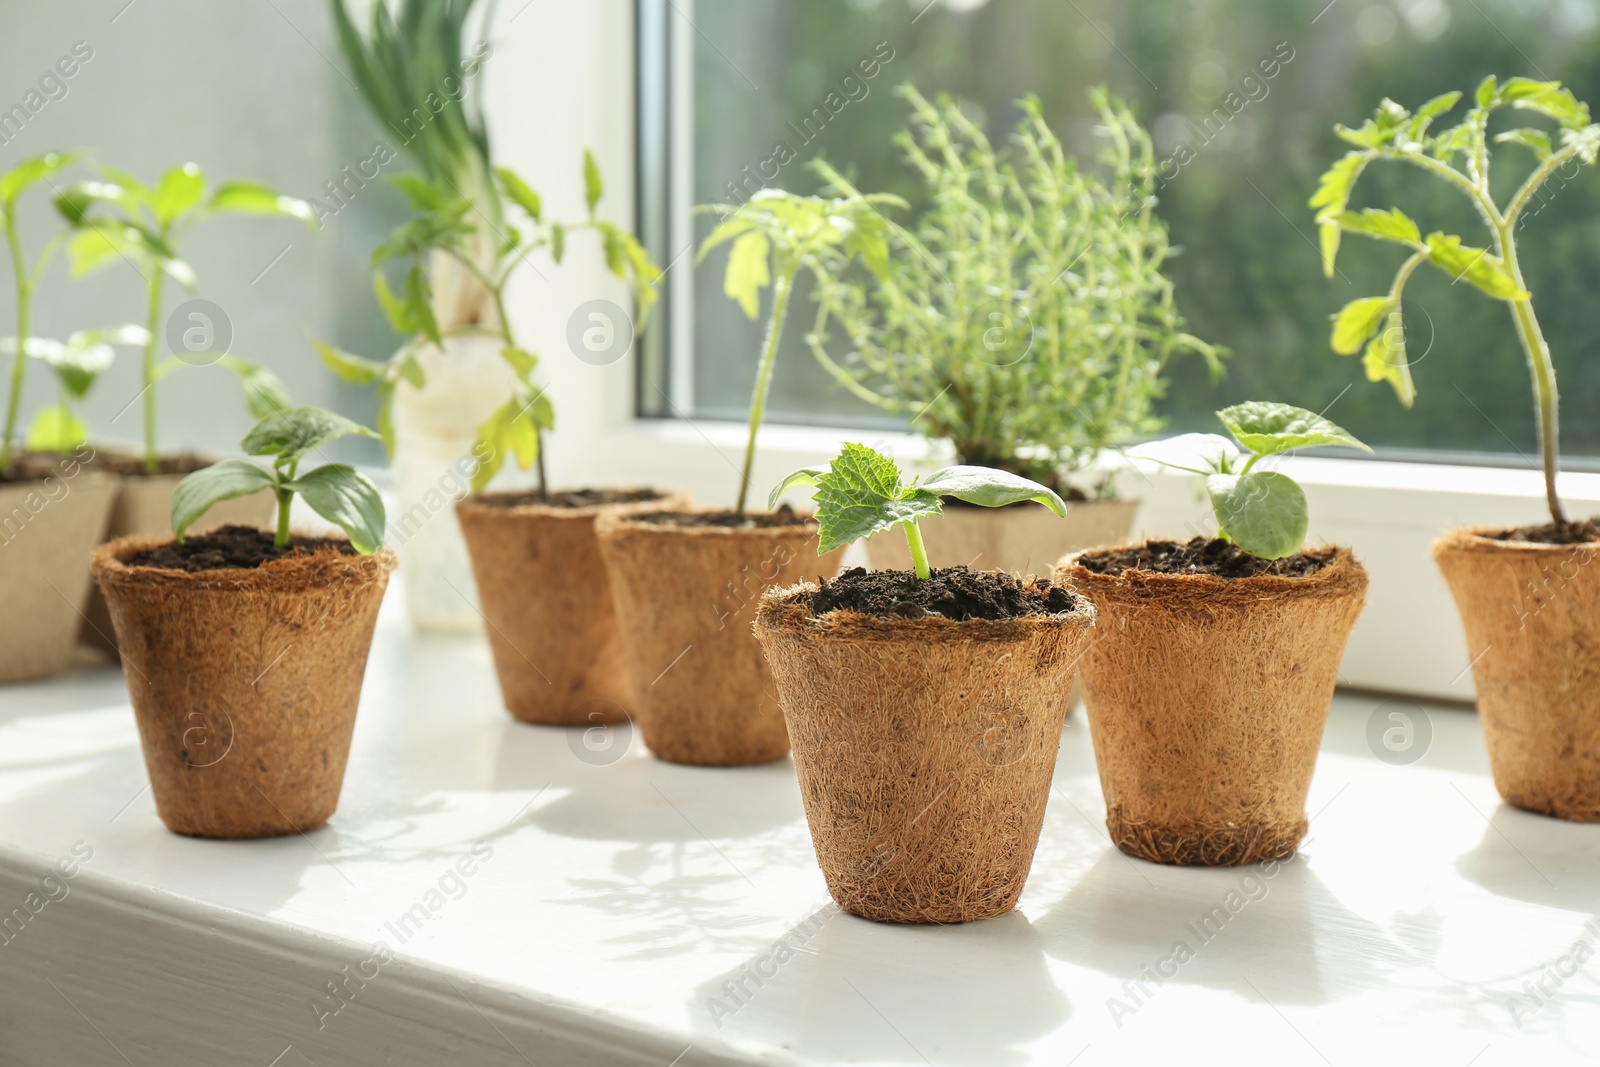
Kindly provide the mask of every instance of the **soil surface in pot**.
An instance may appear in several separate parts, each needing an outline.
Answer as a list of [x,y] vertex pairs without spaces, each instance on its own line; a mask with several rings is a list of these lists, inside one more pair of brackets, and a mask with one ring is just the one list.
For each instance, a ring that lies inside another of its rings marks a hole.
[[1579,544],[1600,541],[1600,517],[1575,522],[1549,523],[1520,527],[1486,534],[1488,538],[1499,541],[1515,541],[1557,545]]
[[583,508],[606,505],[638,503],[663,499],[666,494],[653,490],[604,490],[585,489],[550,493],[542,497],[537,491],[496,493],[474,496],[471,501],[484,506],[506,508],[534,505],[556,508]]
[[694,527],[714,527],[736,529],[779,529],[814,523],[812,518],[799,516],[789,504],[783,504],[774,512],[751,512],[740,516],[731,510],[708,512],[664,512],[628,516],[630,522],[640,522],[661,526]]
[[230,525],[202,534],[188,537],[184,543],[171,542],[134,555],[125,560],[126,566],[147,566],[194,573],[224,569],[253,569],[272,561],[330,547],[346,555],[356,555],[356,550],[344,539],[293,536],[288,546],[276,547],[272,533],[248,527]]
[[884,618],[917,618],[935,616],[958,620],[1001,620],[1032,614],[1061,614],[1075,610],[1071,591],[1040,578],[1026,585],[1009,573],[973,571],[963,566],[933,569],[929,579],[920,579],[908,571],[869,571],[860,567],[850,568],[834,580],[820,579],[820,585],[804,601],[816,615],[846,609]]
[[1131,548],[1096,551],[1079,556],[1076,561],[1086,569],[1097,574],[1118,575],[1133,570],[1179,575],[1207,575],[1225,578],[1243,578],[1267,575],[1286,577],[1304,577],[1320,571],[1333,557],[1333,550],[1307,550],[1279,560],[1265,560],[1251,555],[1229,541],[1196,537],[1184,543],[1154,540]]

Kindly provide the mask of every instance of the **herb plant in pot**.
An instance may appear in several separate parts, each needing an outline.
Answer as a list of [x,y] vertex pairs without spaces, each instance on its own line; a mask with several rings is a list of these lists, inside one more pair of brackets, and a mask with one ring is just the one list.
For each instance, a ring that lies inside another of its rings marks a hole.
[[[633,704],[605,572],[594,538],[593,520],[606,509],[681,507],[686,499],[648,489],[549,491],[545,460],[547,434],[555,425],[555,406],[535,375],[539,359],[519,342],[506,309],[506,291],[518,267],[541,253],[559,265],[571,235],[597,235],[609,267],[620,278],[632,276],[643,331],[660,273],[634,237],[595,215],[604,188],[597,164],[586,151],[583,162],[587,217],[567,224],[546,218],[541,196],[509,168],[494,168],[493,188],[521,213],[486,271],[478,262],[483,220],[448,183],[411,176],[394,179],[418,213],[373,254],[375,265],[394,258],[410,261],[400,297],[391,292],[380,270],[375,276],[379,296],[396,330],[417,335],[389,361],[371,361],[319,343],[324,361],[345,381],[375,385],[380,395],[380,430],[400,463],[401,510],[395,524],[405,553],[419,565],[407,570],[408,601],[415,625],[435,630],[464,610],[477,625],[481,609],[507,709],[521,721],[558,724],[619,720]],[[487,295],[492,312],[483,323],[447,332],[432,308],[425,261],[438,256],[467,270]],[[480,381],[450,357],[452,343],[464,339],[491,346],[497,367]],[[483,492],[509,460],[538,473],[532,490]],[[454,507],[459,526],[426,502],[468,483],[474,494]],[[457,575],[449,561],[448,543],[464,538],[472,574]],[[481,419],[462,440],[453,425],[468,411],[480,411]],[[427,420],[433,429],[406,437],[405,420]],[[444,592],[455,602],[448,612],[440,607]],[[467,599],[475,583],[480,609]]]
[[[342,464],[302,469],[307,456],[339,437],[372,432],[330,412],[298,407],[263,418],[241,443],[248,454],[270,458],[270,469],[233,458],[185,476],[174,495],[170,519],[177,536],[133,535],[104,544],[94,555],[94,572],[111,610],[158,815],[176,833],[215,838],[248,838],[304,832],[325,824],[337,805],[375,619],[396,556],[381,545],[386,518],[377,490],[366,476]],[[229,525],[195,537],[185,534],[213,503],[267,491],[278,506],[275,532]],[[349,540],[294,534],[288,522],[294,497],[345,531]]]
[[1058,563],[1054,577],[1090,599],[1099,613],[1096,635],[1081,664],[1084,697],[1113,843],[1126,854],[1157,862],[1186,865],[1238,866],[1291,855],[1306,833],[1305,804],[1344,646],[1364,602],[1368,576],[1348,548],[1304,546],[1309,520],[1304,492],[1287,474],[1257,466],[1262,459],[1302,447],[1335,445],[1366,448],[1346,431],[1313,413],[1287,405],[1250,402],[1217,413],[1234,438],[1193,433],[1139,447],[1129,453],[1204,476],[1219,535],[1180,543],[1157,540],[1078,552]]
[[0,616],[0,683],[48,676],[66,668],[91,586],[85,561],[104,531],[115,497],[116,483],[111,476],[88,469],[93,450],[78,447],[19,454],[14,447],[29,354],[41,350],[42,339],[30,336],[31,298],[60,240],[54,240],[30,263],[16,225],[21,194],[72,162],[70,155],[52,153],[25,160],[0,175],[0,221],[14,274],[16,333],[10,346],[12,364],[5,382],[5,421],[0,443],[0,591],[7,608]]
[[770,693],[770,678],[750,626],[757,599],[766,588],[794,583],[807,573],[835,573],[843,550],[827,554],[820,563],[805,560],[818,535],[815,520],[785,508],[764,513],[747,511],[746,504],[758,437],[789,302],[802,269],[817,277],[842,268],[858,253],[871,270],[883,271],[888,254],[879,204],[899,203],[892,197],[817,198],[768,189],[739,206],[715,205],[722,218],[701,245],[699,256],[732,241],[723,287],[752,320],[759,314],[761,289],[771,286],[771,308],[757,367],[736,505],[731,509],[688,509],[602,516],[597,527],[635,684],[640,693],[639,723],[644,742],[658,758],[683,763],[734,767],[782,759],[789,747],[780,707]]
[[761,598],[755,628],[771,667],[791,738],[799,783],[817,856],[834,900],[843,909],[880,921],[949,923],[990,917],[1010,911],[1021,893],[1039,837],[1075,665],[1092,636],[1095,612],[1086,600],[1049,581],[1002,572],[930,567],[919,522],[941,512],[941,497],[987,507],[1037,501],[1061,518],[1067,510],[1056,492],[1008,472],[972,466],[954,466],[907,484],[892,461],[862,445],[847,444],[831,465],[794,472],[774,490],[773,501],[793,484],[815,485],[821,552],[901,526],[913,571],[849,571],[835,579],[770,591]]
[[[237,375],[248,411],[257,419],[290,406],[289,396],[281,381],[268,369],[231,353],[222,337],[222,325],[197,312],[181,328],[182,348],[163,359],[165,285],[169,279],[194,292],[197,284],[195,272],[179,255],[179,244],[197,225],[219,215],[260,215],[299,219],[315,230],[319,228],[310,206],[252,180],[229,180],[208,190],[205,176],[195,164],[187,163],[167,170],[155,184],[147,184],[129,174],[106,167],[100,179],[71,184],[56,197],[56,207],[73,228],[66,250],[73,275],[82,276],[120,263],[135,266],[145,284],[146,320],[144,327],[124,327],[101,339],[102,343],[139,343],[142,348],[140,407],[143,419],[143,449],[139,455],[101,450],[96,464],[120,477],[121,483],[106,537],[166,533],[173,494],[183,476],[213,463],[213,457],[188,452],[163,454],[159,446],[158,397],[161,383],[174,373],[194,367],[219,366]],[[265,493],[226,502],[207,517],[210,523],[266,524],[272,515],[273,500]],[[103,599],[94,595],[86,612],[83,639],[88,643],[115,652]],[[92,366],[79,359],[72,373],[82,373]]]
[[[1600,154],[1600,125],[1591,124],[1589,108],[1556,82],[1490,77],[1481,82],[1461,123],[1433,134],[1430,124],[1456,107],[1463,94],[1450,92],[1425,103],[1415,114],[1387,99],[1363,127],[1336,131],[1355,147],[1326,173],[1312,202],[1323,234],[1324,266],[1331,277],[1341,233],[1354,233],[1401,245],[1409,252],[1388,293],[1349,302],[1334,318],[1332,348],[1342,355],[1365,349],[1363,364],[1371,381],[1388,381],[1408,408],[1415,397],[1401,319],[1403,289],[1414,271],[1426,262],[1506,305],[1531,375],[1549,522],[1511,529],[1491,527],[1454,529],[1434,544],[1433,555],[1455,598],[1465,630],[1480,712],[1496,787],[1508,804],[1575,821],[1600,821],[1600,676],[1593,653],[1600,640],[1600,538],[1600,519],[1568,520],[1558,494],[1559,426],[1555,364],[1538,322],[1516,242],[1527,212],[1548,180],[1559,173],[1568,182]],[[1396,159],[1417,166],[1473,205],[1489,229],[1489,248],[1466,247],[1459,236],[1436,232],[1423,237],[1417,224],[1399,210],[1347,210],[1352,188],[1370,162]],[[1491,120],[1508,108],[1555,121],[1556,137],[1544,129],[1517,126],[1492,135],[1493,144],[1533,154],[1533,166],[1503,205],[1491,189]]]
[[[1033,507],[986,509],[955,504],[926,522],[929,557],[935,566],[966,564],[1022,572],[1047,568],[1068,549],[1121,541],[1130,532],[1138,501],[1116,498],[1108,478],[1093,486],[1092,467],[1101,452],[1159,428],[1150,406],[1165,388],[1164,369],[1173,355],[1196,351],[1218,375],[1224,351],[1187,333],[1163,267],[1173,253],[1155,208],[1156,165],[1151,140],[1125,105],[1100,91],[1091,94],[1105,146],[1103,177],[1078,166],[1043,119],[1038,99],[1025,97],[1009,151],[995,149],[957,101],[930,102],[906,85],[914,125],[897,139],[925,186],[931,204],[914,226],[888,228],[893,255],[881,276],[860,272],[826,278],[817,288],[818,314],[810,339],[814,355],[850,393],[886,411],[912,416],[911,427],[931,439],[948,439],[959,463],[990,465],[1040,482],[1078,500],[1064,522]],[[904,568],[910,564],[900,539],[880,538],[867,543],[873,566]],[[852,194],[855,186],[820,160],[814,165],[834,193]],[[828,350],[834,325],[844,350],[837,358]]]

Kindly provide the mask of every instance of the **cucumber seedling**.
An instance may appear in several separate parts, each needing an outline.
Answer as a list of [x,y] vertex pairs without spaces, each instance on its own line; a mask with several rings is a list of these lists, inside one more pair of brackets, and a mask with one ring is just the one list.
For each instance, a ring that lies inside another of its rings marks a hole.
[[1309,528],[1308,508],[1303,490],[1293,478],[1279,471],[1256,469],[1261,459],[1307,446],[1346,446],[1371,452],[1370,448],[1338,425],[1308,410],[1284,404],[1254,401],[1228,407],[1215,414],[1233,436],[1232,440],[1217,434],[1189,433],[1135,447],[1127,452],[1131,458],[1145,459],[1204,476],[1220,539],[1231,541],[1253,556],[1269,560],[1291,557],[1301,549]]
[[376,432],[341,416],[318,408],[301,407],[273,413],[262,419],[240,443],[248,455],[272,457],[270,470],[241,459],[227,459],[187,475],[174,490],[170,523],[180,544],[188,528],[215,503],[265,490],[272,491],[278,506],[275,545],[282,548],[290,544],[290,510],[294,496],[298,493],[315,512],[345,530],[353,547],[363,554],[371,554],[381,547],[387,516],[378,490],[368,477],[345,464],[328,464],[300,473],[299,466],[307,454],[336,439],[354,435],[377,438]]
[[848,442],[830,464],[805,468],[791,473],[772,490],[768,506],[773,509],[784,492],[796,485],[816,486],[814,497],[819,528],[819,554],[903,525],[916,576],[922,580],[932,577],[918,520],[942,513],[942,497],[953,497],[968,503],[992,508],[1025,501],[1038,502],[1064,518],[1067,506],[1056,492],[1038,483],[995,468],[961,465],[942,468],[924,481],[905,481],[895,462],[867,446]]

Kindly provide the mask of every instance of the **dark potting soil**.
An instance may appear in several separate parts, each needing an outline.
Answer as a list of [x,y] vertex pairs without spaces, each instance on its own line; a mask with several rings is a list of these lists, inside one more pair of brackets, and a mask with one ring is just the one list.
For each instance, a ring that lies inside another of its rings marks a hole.
[[741,516],[731,510],[708,512],[664,512],[630,516],[630,521],[642,522],[661,526],[692,527],[714,527],[736,529],[759,529],[786,528],[815,521],[798,515],[790,505],[782,504],[774,512],[749,512]]
[[243,526],[229,525],[198,535],[190,536],[182,544],[171,542],[129,557],[124,563],[129,566],[147,566],[195,573],[224,569],[252,569],[275,560],[330,547],[348,556],[357,553],[346,539],[294,536],[288,546],[277,547],[272,533]]
[[974,571],[962,566],[934,569],[928,579],[920,579],[908,571],[869,571],[860,567],[850,568],[831,581],[821,577],[818,590],[809,594],[808,605],[816,615],[846,608],[877,617],[915,618],[937,616],[957,620],[1002,620],[1032,614],[1059,614],[1075,610],[1070,590],[1039,578],[1033,588],[1025,587],[1017,577],[1007,573]]
[[542,497],[537,491],[492,493],[472,498],[473,502],[487,506],[508,508],[529,505],[537,505],[558,508],[582,508],[604,505],[637,503],[662,499],[664,494],[653,490],[603,490],[586,489],[550,493]]
[[1266,560],[1253,556],[1229,541],[1196,537],[1186,542],[1151,541],[1133,548],[1095,551],[1079,557],[1078,562],[1088,570],[1097,574],[1119,575],[1130,570],[1179,575],[1209,575],[1229,579],[1262,576],[1304,577],[1316,573],[1332,559],[1331,550],[1309,550],[1279,560]]
[[95,469],[127,477],[142,477],[172,475],[186,475],[213,465],[214,460],[192,453],[157,456],[157,471],[146,472],[142,455],[112,454],[99,453],[91,466]]
[[1600,517],[1575,522],[1553,523],[1526,526],[1486,534],[1490,539],[1501,541],[1517,541],[1556,545],[1571,545],[1600,541]]

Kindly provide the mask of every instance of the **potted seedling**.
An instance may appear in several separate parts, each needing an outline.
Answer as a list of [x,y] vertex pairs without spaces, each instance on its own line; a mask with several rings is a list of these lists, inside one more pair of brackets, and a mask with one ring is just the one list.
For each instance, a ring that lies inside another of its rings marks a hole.
[[[269,370],[218,347],[223,327],[202,310],[180,325],[181,349],[161,359],[165,288],[168,278],[192,292],[197,285],[194,270],[180,257],[179,244],[197,224],[219,215],[267,215],[299,219],[318,228],[309,205],[249,179],[225,181],[210,190],[199,166],[189,162],[167,170],[153,186],[121,171],[102,167],[102,178],[68,185],[55,199],[57,209],[73,228],[66,251],[74,278],[114,265],[132,265],[144,280],[147,319],[141,332],[121,331],[119,343],[142,342],[140,406],[143,418],[143,450],[137,455],[101,450],[96,464],[120,477],[121,485],[106,536],[167,532],[172,495],[181,477],[214,461],[212,457],[191,452],[164,455],[159,448],[158,396],[160,383],[174,373],[191,367],[217,365],[237,374],[248,412],[256,419],[290,406],[289,396],[281,381]],[[213,522],[265,523],[271,515],[272,499],[258,495],[226,504],[208,517]],[[90,644],[114,651],[103,601],[92,596],[82,636]]]
[[1058,563],[1054,577],[1091,599],[1099,613],[1099,627],[1081,665],[1084,698],[1113,841],[1124,853],[1151,861],[1187,865],[1237,866],[1288,856],[1307,831],[1304,807],[1343,649],[1364,601],[1368,576],[1348,548],[1305,546],[1309,513],[1304,492],[1288,474],[1262,466],[1263,459],[1308,446],[1367,447],[1337,425],[1309,411],[1281,404],[1249,402],[1216,413],[1234,437],[1192,433],[1133,449],[1129,454],[1204,476],[1218,536],[1179,543],[1163,540],[1081,551]]
[[[679,507],[685,499],[648,489],[586,489],[552,492],[546,477],[545,444],[555,424],[555,405],[537,377],[538,357],[520,344],[506,309],[505,292],[519,266],[540,255],[558,266],[572,237],[593,233],[615,275],[632,278],[644,329],[660,272],[634,237],[596,214],[604,183],[591,153],[582,159],[587,211],[582,220],[562,222],[546,217],[540,195],[511,169],[494,168],[493,187],[520,216],[485,268],[476,252],[485,237],[484,220],[450,185],[408,174],[394,179],[417,213],[373,254],[377,293],[397,332],[415,335],[390,361],[371,361],[319,343],[324,361],[346,381],[376,385],[380,402],[379,427],[399,462],[401,509],[395,523],[406,555],[420,564],[406,576],[413,622],[434,630],[463,610],[479,621],[469,599],[474,579],[507,710],[522,721],[557,725],[623,719],[634,702],[609,588],[592,528],[596,517],[608,509]],[[427,262],[452,262],[478,280],[492,310],[482,322],[445,328],[434,311]],[[462,391],[477,380],[454,364],[456,342],[491,346],[498,368],[470,394]],[[472,408],[482,420],[458,441],[448,419],[407,437],[400,429],[408,419],[422,420],[435,402],[453,418]],[[508,460],[537,474],[529,491],[483,492]],[[441,499],[440,482],[474,491],[455,506],[460,526],[428,505],[429,494]],[[448,544],[464,537],[471,573],[452,576]],[[390,290],[381,266],[397,258],[407,267],[400,295]],[[455,455],[424,447],[425,441],[454,441]],[[440,588],[455,601],[448,612],[439,612]]]
[[731,241],[723,289],[752,320],[759,316],[762,290],[771,286],[771,305],[757,365],[735,506],[603,516],[597,526],[636,687],[640,690],[640,729],[646,744],[660,759],[689,764],[736,766],[774,761],[789,751],[782,712],[770,691],[769,676],[750,626],[756,601],[765,588],[795,582],[806,573],[835,573],[841,552],[828,553],[819,564],[805,559],[818,534],[815,520],[787,508],[759,513],[746,508],[757,441],[793,289],[802,270],[817,278],[841,269],[858,255],[874,273],[885,269],[888,251],[880,205],[900,204],[896,198],[880,196],[822,199],[766,188],[740,206],[711,205],[721,218],[700,246],[699,257]]
[[52,153],[26,160],[0,174],[0,219],[14,275],[16,332],[9,346],[12,362],[6,381],[5,420],[0,443],[0,586],[7,608],[0,616],[0,683],[40,677],[60,672],[68,662],[91,584],[84,562],[104,530],[117,490],[113,477],[85,469],[94,452],[74,446],[58,456],[19,454],[14,448],[29,353],[42,349],[41,340],[30,336],[32,297],[62,238],[52,239],[34,260],[26,255],[17,226],[21,194],[74,161],[73,155]]
[[[896,139],[927,189],[930,205],[913,226],[888,228],[893,255],[881,277],[861,272],[830,277],[818,286],[818,318],[809,338],[814,355],[850,393],[892,414],[911,416],[911,428],[933,440],[948,440],[959,463],[990,465],[1040,482],[1077,501],[1064,523],[1033,507],[992,510],[955,505],[927,523],[928,552],[934,565],[970,564],[1024,572],[1046,568],[1070,548],[1114,543],[1128,536],[1138,502],[1118,497],[1109,477],[1094,475],[1096,459],[1109,449],[1159,428],[1151,403],[1164,392],[1166,364],[1177,353],[1199,353],[1217,375],[1225,351],[1186,333],[1164,268],[1171,255],[1165,223],[1155,214],[1157,168],[1150,138],[1126,106],[1099,89],[1091,94],[1103,143],[1103,175],[1079,167],[1044,120],[1038,99],[1025,96],[1009,149],[995,149],[957,100],[929,101],[907,85],[898,91],[911,104],[913,124]],[[898,539],[880,538],[867,544],[874,567],[906,567],[906,548]],[[852,195],[856,188],[820,159],[813,165],[835,194]],[[836,327],[847,352],[830,354],[830,327]]]
[[[215,838],[263,837],[309,831],[325,824],[337,805],[375,619],[396,556],[381,546],[386,517],[377,489],[366,476],[343,464],[305,465],[333,439],[373,432],[326,410],[296,408],[267,415],[241,442],[246,454],[270,459],[269,467],[238,459],[224,460],[185,476],[174,492],[170,520],[175,536],[134,534],[103,545],[94,553],[94,574],[110,605],[158,815],[176,833]],[[210,506],[262,491],[277,505],[275,528],[268,530],[232,525],[189,537],[188,532]],[[293,533],[289,508],[296,497],[347,534],[345,539]]]
[[834,900],[843,909],[880,921],[948,923],[984,918],[1009,912],[1021,893],[1039,837],[1075,665],[1092,632],[1095,609],[1069,589],[1029,575],[931,566],[919,523],[940,514],[944,497],[987,508],[1034,501],[1063,518],[1067,508],[1054,490],[1007,472],[962,464],[907,483],[893,461],[863,445],[846,444],[830,465],[797,471],[773,489],[772,504],[792,485],[814,485],[820,554],[901,526],[913,570],[850,570],[839,576],[768,592],[760,600],[755,629],[773,673],[792,744],[799,783],[817,857]]
[[[1403,291],[1414,270],[1427,263],[1506,305],[1530,369],[1550,523],[1511,528],[1454,529],[1435,544],[1432,553],[1455,597],[1462,618],[1495,782],[1504,800],[1520,808],[1577,821],[1600,821],[1600,689],[1594,685],[1593,650],[1600,642],[1600,571],[1589,567],[1600,555],[1600,519],[1568,520],[1558,494],[1559,424],[1555,369],[1522,270],[1516,234],[1551,176],[1595,164],[1600,147],[1600,125],[1591,124],[1589,109],[1557,82],[1489,77],[1480,84],[1461,123],[1434,134],[1430,125],[1460,102],[1460,91],[1433,98],[1414,114],[1388,99],[1360,129],[1337,128],[1338,135],[1355,147],[1325,174],[1310,205],[1318,210],[1325,270],[1331,276],[1342,233],[1354,233],[1402,245],[1409,253],[1386,294],[1353,300],[1334,317],[1332,347],[1340,355],[1362,351],[1367,377],[1390,383],[1407,408],[1415,396],[1401,318]],[[1424,237],[1416,223],[1398,209],[1348,211],[1352,189],[1368,164],[1395,159],[1419,167],[1474,206],[1489,229],[1489,248],[1466,246],[1459,236],[1436,231]],[[1534,166],[1505,202],[1497,201],[1491,188],[1492,144],[1532,153]],[[1507,108],[1554,120],[1557,136],[1543,129],[1518,126],[1489,135],[1490,121]]]

